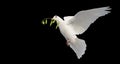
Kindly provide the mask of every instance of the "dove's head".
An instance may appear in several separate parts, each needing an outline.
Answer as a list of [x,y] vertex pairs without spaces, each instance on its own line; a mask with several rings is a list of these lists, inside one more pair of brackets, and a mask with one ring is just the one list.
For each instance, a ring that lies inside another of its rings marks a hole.
[[57,21],[57,23],[63,22],[63,19],[56,15],[51,19],[53,19]]

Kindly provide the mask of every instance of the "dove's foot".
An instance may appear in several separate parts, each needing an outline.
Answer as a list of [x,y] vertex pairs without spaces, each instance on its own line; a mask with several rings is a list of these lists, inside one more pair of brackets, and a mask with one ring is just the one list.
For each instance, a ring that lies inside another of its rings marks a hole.
[[66,46],[69,46],[70,40],[67,40],[66,44],[68,45]]

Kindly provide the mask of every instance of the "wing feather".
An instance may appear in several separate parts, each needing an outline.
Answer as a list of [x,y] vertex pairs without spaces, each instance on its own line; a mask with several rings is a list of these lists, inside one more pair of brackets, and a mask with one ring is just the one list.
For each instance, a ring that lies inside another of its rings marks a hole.
[[73,18],[66,22],[68,22],[68,25],[72,26],[75,32],[75,34],[81,34],[87,30],[90,25],[94,22],[95,22],[95,20],[102,16],[106,15],[107,14],[111,12],[106,10],[110,10],[110,8],[108,7],[100,7],[102,8],[98,8],[87,10],[81,11],[76,14]]

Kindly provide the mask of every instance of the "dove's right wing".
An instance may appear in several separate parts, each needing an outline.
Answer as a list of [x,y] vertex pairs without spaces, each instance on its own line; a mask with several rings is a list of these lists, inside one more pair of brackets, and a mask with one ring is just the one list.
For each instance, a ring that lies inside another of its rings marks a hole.
[[97,19],[100,17],[105,15],[109,13],[111,11],[106,11],[111,9],[108,7],[100,7],[102,8],[97,8],[83,11],[78,12],[74,17],[73,15],[73,18],[68,21],[67,20],[68,25],[72,26],[75,32],[75,34],[81,34],[87,30],[91,23],[92,23]]

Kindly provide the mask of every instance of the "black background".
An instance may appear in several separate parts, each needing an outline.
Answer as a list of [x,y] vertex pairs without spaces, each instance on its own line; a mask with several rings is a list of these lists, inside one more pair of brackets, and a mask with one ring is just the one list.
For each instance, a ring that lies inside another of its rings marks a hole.
[[93,0],[91,1],[85,0],[83,1],[59,1],[44,1],[34,2],[30,1],[26,2],[17,2],[13,4],[12,3],[8,3],[11,5],[6,6],[7,11],[6,9],[5,11],[8,17],[10,17],[6,19],[10,19],[10,22],[6,23],[8,24],[5,38],[8,38],[4,41],[9,43],[5,43],[5,47],[3,48],[6,48],[5,53],[5,59],[10,60],[12,60],[8,62],[13,62],[15,61],[17,63],[23,62],[28,63],[37,63],[44,64],[49,63],[56,64],[60,63],[61,64],[67,63],[72,64],[88,64],[92,63],[93,64],[109,62],[109,59],[107,58],[111,58],[111,55],[108,54],[111,52],[111,44],[112,44],[110,40],[111,40],[112,32],[111,34],[112,25],[111,27],[112,22],[112,18],[111,17],[112,13],[109,14],[105,16],[99,18],[95,23],[91,25],[87,31],[81,35],[78,35],[78,38],[84,39],[86,41],[87,47],[86,53],[85,53],[81,59],[77,59],[76,54],[72,51],[73,50],[66,45],[66,41],[65,39],[59,31],[59,29],[55,30],[55,24],[51,27],[49,27],[49,24],[45,25],[45,26],[41,24],[42,19],[47,18],[51,18],[55,15],[57,15],[61,17],[62,18],[65,16],[72,16],[76,14],[78,12],[82,10],[86,10],[89,9],[102,7],[109,6],[112,8],[112,1],[110,0]]

